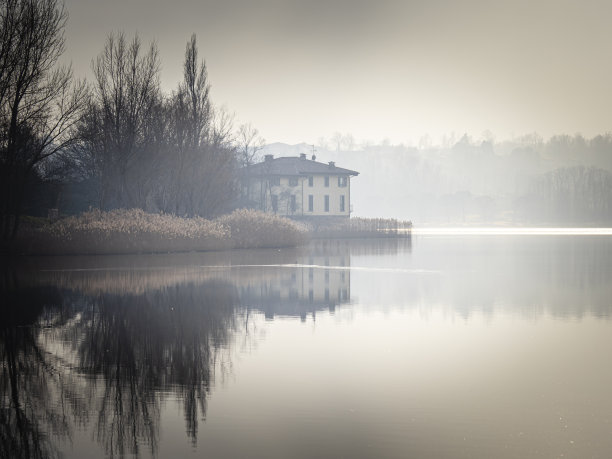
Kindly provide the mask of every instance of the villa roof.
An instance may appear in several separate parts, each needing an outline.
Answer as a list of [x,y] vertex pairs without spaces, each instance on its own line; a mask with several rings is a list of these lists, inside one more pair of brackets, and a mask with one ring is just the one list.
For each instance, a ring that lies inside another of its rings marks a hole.
[[342,175],[358,175],[358,172],[344,168],[336,167],[334,162],[324,163],[302,157],[285,157],[273,158],[267,155],[264,161],[253,165],[249,167],[249,175],[262,176],[274,175],[291,176],[318,175],[325,175],[329,174]]

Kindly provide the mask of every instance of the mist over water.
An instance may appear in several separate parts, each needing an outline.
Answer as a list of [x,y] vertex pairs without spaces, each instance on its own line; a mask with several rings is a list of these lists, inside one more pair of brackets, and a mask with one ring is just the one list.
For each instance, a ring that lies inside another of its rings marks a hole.
[[9,300],[1,338],[3,399],[2,456],[44,457],[61,452],[67,457],[126,455],[157,456],[201,454],[211,457],[479,457],[604,456],[612,447],[608,433],[612,400],[608,392],[612,379],[604,350],[611,346],[612,243],[607,236],[487,235],[445,235],[371,241],[319,241],[306,248],[170,255],[30,259],[4,276],[3,296]]

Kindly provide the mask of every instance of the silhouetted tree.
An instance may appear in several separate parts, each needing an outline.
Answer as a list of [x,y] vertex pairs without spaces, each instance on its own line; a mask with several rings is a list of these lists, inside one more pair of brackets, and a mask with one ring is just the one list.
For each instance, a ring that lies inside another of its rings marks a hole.
[[67,148],[75,139],[75,124],[79,118],[87,95],[84,83],[73,84],[72,72],[69,67],[55,66],[64,49],[63,31],[68,17],[62,4],[55,0],[5,0],[0,2],[0,198],[1,203],[0,214],[3,240],[14,237],[18,229],[26,185],[30,176],[41,161]]
[[209,97],[210,89],[205,62],[198,62],[198,53],[195,34],[190,40],[186,47],[184,64],[183,79],[169,104],[169,112],[171,123],[170,138],[172,165],[170,169],[169,181],[172,202],[170,210],[175,213],[181,213],[187,176],[191,167],[201,154],[201,147],[207,142],[211,128],[213,115],[212,107]]
[[146,200],[142,180],[148,177],[142,167],[153,162],[151,157],[156,150],[155,139],[150,136],[156,115],[160,113],[161,96],[159,78],[159,59],[156,45],[152,42],[147,51],[143,52],[140,39],[137,35],[129,43],[123,33],[109,35],[103,50],[92,64],[94,79],[93,97],[88,107],[87,122],[81,128],[84,143],[92,157],[99,180],[100,194],[100,208],[145,206]]
[[167,112],[169,124],[167,161],[165,168],[166,174],[163,181],[170,191],[167,197],[165,210],[181,215],[198,215],[208,217],[213,216],[226,209],[235,196],[237,190],[235,177],[236,163],[231,133],[232,129],[231,119],[224,111],[214,110],[210,98],[210,89],[205,62],[199,61],[196,39],[194,34],[186,46],[184,66],[184,78],[170,100]]

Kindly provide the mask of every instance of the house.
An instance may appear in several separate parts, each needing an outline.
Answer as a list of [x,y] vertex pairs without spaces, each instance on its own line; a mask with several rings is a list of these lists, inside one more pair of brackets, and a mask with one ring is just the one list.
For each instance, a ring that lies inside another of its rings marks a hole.
[[309,160],[304,153],[297,157],[283,157],[275,158],[271,155],[266,155],[264,161],[250,166],[243,171],[242,192],[250,207],[267,212],[298,219],[319,219],[324,220],[349,218],[351,212],[350,191],[350,181],[352,176],[357,176],[358,172],[338,167],[332,162],[327,163],[317,162],[314,156]]

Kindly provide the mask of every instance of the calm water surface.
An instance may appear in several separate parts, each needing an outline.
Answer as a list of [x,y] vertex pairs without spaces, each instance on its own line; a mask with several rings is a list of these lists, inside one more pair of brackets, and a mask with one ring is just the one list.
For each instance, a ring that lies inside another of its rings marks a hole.
[[396,240],[362,241],[320,241],[302,249],[121,257],[31,259],[3,270],[3,315],[0,339],[0,457],[112,457],[309,458],[491,458],[612,457],[612,236],[449,235],[439,234]]

